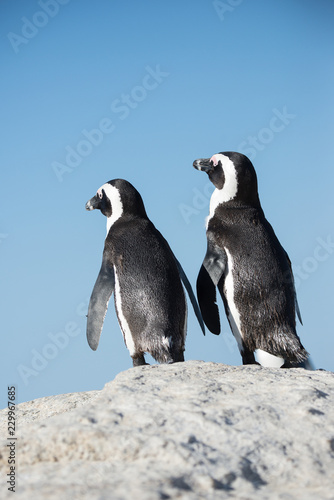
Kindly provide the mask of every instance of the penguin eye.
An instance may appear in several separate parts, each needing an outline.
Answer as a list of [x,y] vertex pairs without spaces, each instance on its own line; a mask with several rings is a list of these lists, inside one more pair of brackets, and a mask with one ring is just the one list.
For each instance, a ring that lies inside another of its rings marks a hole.
[[101,200],[103,198],[103,194],[102,191],[97,193],[99,194],[98,195]]

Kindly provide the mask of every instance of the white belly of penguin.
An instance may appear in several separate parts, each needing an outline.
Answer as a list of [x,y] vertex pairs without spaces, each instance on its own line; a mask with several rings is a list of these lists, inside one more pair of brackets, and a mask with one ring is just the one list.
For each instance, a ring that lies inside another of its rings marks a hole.
[[224,248],[227,256],[227,263],[225,276],[224,287],[224,291],[229,310],[228,313],[228,317],[232,332],[237,341],[240,351],[242,351],[242,335],[240,315],[234,300],[234,292],[233,267],[233,260],[230,253],[227,248]]
[[187,302],[185,292],[182,285],[183,297],[183,298],[185,306],[185,315],[184,319],[183,336],[183,346],[184,348],[186,337],[187,331],[187,327],[188,309]]
[[126,319],[123,313],[122,306],[122,302],[119,282],[115,266],[114,265],[115,285],[115,305],[120,325],[123,335],[125,343],[128,349],[131,356],[136,352],[135,345],[131,332],[130,328]]

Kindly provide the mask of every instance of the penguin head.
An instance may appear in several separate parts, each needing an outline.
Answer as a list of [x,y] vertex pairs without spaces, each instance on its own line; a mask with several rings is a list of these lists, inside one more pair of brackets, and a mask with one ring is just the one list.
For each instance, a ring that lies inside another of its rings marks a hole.
[[106,190],[108,193],[108,182],[99,188],[95,196],[93,197],[86,203],[85,208],[90,211],[96,209],[101,210],[101,213],[107,217],[110,217],[112,214],[112,209],[110,195],[110,191],[107,196]]
[[250,160],[245,155],[235,152],[221,152],[207,159],[198,159],[193,162],[193,166],[197,169],[207,173],[211,181],[217,189],[221,191],[223,203],[233,200],[258,206],[259,203],[256,172]]
[[108,219],[109,225],[111,225],[123,215],[147,217],[144,205],[141,197],[139,193],[128,181],[121,179],[115,179],[103,184],[97,191],[96,195],[87,202],[85,206],[87,210],[99,209]]

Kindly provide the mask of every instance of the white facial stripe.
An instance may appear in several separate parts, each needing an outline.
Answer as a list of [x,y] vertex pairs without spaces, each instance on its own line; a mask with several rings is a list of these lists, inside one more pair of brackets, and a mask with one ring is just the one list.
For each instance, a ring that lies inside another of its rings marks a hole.
[[226,273],[224,285],[225,290],[225,294],[229,309],[229,319],[231,327],[233,334],[237,341],[240,351],[242,351],[242,335],[240,315],[237,309],[236,305],[234,301],[234,285],[232,272],[233,270],[233,260],[229,251],[225,246],[224,249],[227,255],[227,260]]
[[224,185],[222,189],[215,189],[215,190],[211,197],[210,204],[210,208],[209,221],[213,216],[216,209],[219,205],[229,201],[233,199],[236,195],[238,190],[238,186],[237,175],[235,167],[233,163],[227,156],[221,154],[217,154],[212,156],[211,160],[216,167],[219,161],[221,162],[225,177],[225,181]]
[[264,367],[280,368],[284,363],[284,359],[280,357],[276,356],[273,355],[263,350],[259,349],[258,349],[254,352],[256,360]]
[[125,343],[128,349],[131,356],[135,354],[136,351],[135,346],[129,325],[123,313],[122,308],[122,303],[119,282],[115,266],[114,265],[115,283],[115,304],[117,312],[120,325],[123,335]]
[[102,194],[102,190],[104,190],[108,199],[110,200],[112,209],[112,216],[107,218],[107,235],[111,227],[123,214],[123,206],[120,194],[118,189],[110,184],[107,183],[101,186],[97,192],[98,195]]

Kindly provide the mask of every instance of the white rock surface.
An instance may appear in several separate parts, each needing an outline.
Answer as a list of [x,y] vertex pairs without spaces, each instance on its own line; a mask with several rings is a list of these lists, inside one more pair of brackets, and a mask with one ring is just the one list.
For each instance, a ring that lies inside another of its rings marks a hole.
[[[17,481],[15,494],[7,491],[5,476],[8,471],[8,449],[4,441],[0,451],[0,497],[20,499],[94,499],[136,500],[199,499],[257,499],[305,500],[334,499],[334,373],[322,371],[309,372],[302,369],[268,369],[253,365],[236,367],[197,361],[189,361],[184,363],[136,367],[121,373],[101,391],[56,396],[22,404],[17,407],[18,429],[17,438]],[[6,437],[6,409],[0,412],[4,427],[1,435]]]

